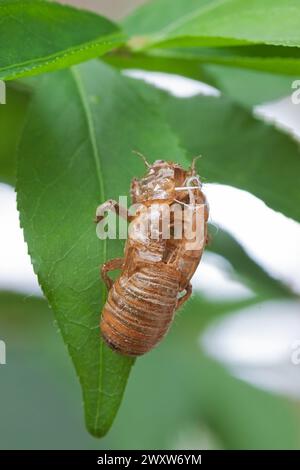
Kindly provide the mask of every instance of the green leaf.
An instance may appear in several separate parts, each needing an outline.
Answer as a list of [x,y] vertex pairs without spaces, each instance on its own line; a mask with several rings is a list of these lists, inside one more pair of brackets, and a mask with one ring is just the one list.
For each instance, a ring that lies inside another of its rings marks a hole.
[[250,112],[227,99],[223,97],[219,98],[199,96],[187,99],[179,99],[172,97],[166,98],[166,116],[172,128],[178,135],[182,145],[190,151],[190,156],[204,155],[199,164],[200,172],[206,181],[226,184],[249,191],[264,201],[270,207],[290,217],[300,221],[300,191],[299,184],[300,162],[300,152],[299,143],[280,130],[253,117]]
[[139,36],[155,34],[169,27],[169,25],[177,22],[178,20],[186,15],[191,14],[198,8],[209,4],[211,0],[185,0],[179,0],[175,2],[171,0],[153,0],[139,7],[123,20],[124,27],[130,36],[137,35]]
[[[194,37],[179,38],[165,43],[156,43],[157,38],[161,33],[152,31],[163,31],[168,30],[170,24],[176,24],[188,17],[207,10],[232,3],[232,12],[236,11],[234,5],[245,10],[245,16],[250,19],[252,7],[248,2],[215,2],[202,2],[195,0],[176,2],[176,8],[171,7],[169,0],[159,0],[148,4],[135,11],[132,16],[125,20],[125,27],[130,35],[134,36],[129,42],[129,47],[136,51],[144,49],[144,53],[130,54],[130,51],[118,58],[114,57],[108,59],[115,61],[122,60],[125,68],[127,63],[136,62],[136,65],[149,70],[160,70],[183,75],[200,80],[218,87],[223,91],[229,92],[236,99],[235,87],[238,83],[237,98],[240,102],[249,105],[290,94],[292,81],[297,78],[300,70],[300,51],[298,47],[289,47],[261,44],[225,47],[210,47],[194,47],[205,44],[197,44]],[[233,73],[222,67],[211,67],[210,64],[224,65],[234,67]],[[242,73],[242,67],[252,71],[249,75]],[[237,25],[236,21],[229,29],[234,32]],[[259,18],[263,22],[266,15]],[[259,71],[264,73],[262,75],[255,73]],[[242,81],[250,82],[250,86]],[[283,76],[290,75],[290,79]],[[243,92],[238,91],[243,87]],[[221,87],[225,83],[225,88]]]
[[87,11],[77,9],[55,3],[38,0],[2,0],[0,4],[0,21],[1,25],[0,38],[0,79],[12,79],[24,76],[34,75],[67,67],[100,55],[118,46],[124,41],[124,37],[119,28],[110,21],[100,16]]
[[24,122],[29,100],[29,95],[28,91],[15,84],[11,86],[6,86],[6,104],[0,106],[0,127],[1,131],[0,144],[0,181],[11,184],[15,184],[16,158],[16,152],[17,144]]
[[138,149],[154,159],[166,154],[178,161],[183,160],[183,152],[179,147],[177,141],[154,107],[148,103],[133,83],[107,66],[97,61],[43,77],[34,97],[19,149],[19,158],[17,190],[21,222],[35,271],[45,294],[54,311],[60,328],[76,368],[83,390],[87,427],[96,436],[103,436],[110,427],[120,403],[132,361],[113,352],[102,343],[99,334],[99,318],[106,296],[106,290],[99,278],[99,266],[106,260],[122,255],[123,248],[119,241],[101,241],[97,239],[93,219],[97,205],[109,198],[117,198],[128,193],[130,180],[144,171],[142,162],[132,154],[132,149]]
[[160,71],[172,74],[181,75],[199,80],[209,84],[213,86],[217,86],[217,83],[210,74],[206,73],[204,65],[190,60],[184,60],[177,58],[155,55],[150,52],[146,53],[132,53],[129,51],[121,49],[105,56],[102,61],[121,69],[139,69],[151,71]]
[[134,53],[118,51],[115,53],[109,54],[104,58],[105,62],[122,69],[139,69],[151,71],[165,72],[171,74],[175,74],[198,80],[208,84],[218,89],[231,97],[236,101],[248,107],[281,98],[290,95],[292,82],[298,78],[297,76],[288,76],[253,70],[227,66],[203,63],[199,61],[176,57],[168,56],[166,50],[164,54],[158,55],[151,50],[146,53]]
[[213,78],[217,88],[237,102],[245,106],[250,107],[260,104],[279,99],[290,95],[292,82],[298,78],[296,77],[281,75],[277,75],[270,73],[225,66],[213,65],[208,64],[204,66],[205,72]]
[[277,73],[285,75],[297,75],[300,71],[300,49],[296,47],[264,46],[250,46],[228,47],[211,48],[197,47],[170,49],[152,49],[148,52],[153,56],[164,57],[168,59],[191,61],[200,64],[204,63],[224,65],[262,71],[276,74]]
[[124,24],[127,31],[131,36],[136,36],[131,43],[138,48],[157,46],[163,47],[170,46],[225,46],[249,44],[262,44],[292,46],[300,47],[300,32],[299,27],[300,13],[298,0],[292,0],[253,0],[246,2],[242,0],[179,0],[175,2],[171,0],[156,0],[145,5],[135,11],[130,17],[126,19]]
[[[1,426],[6,430],[1,439],[1,449],[119,449],[155,449],[178,448],[181,442],[200,448],[214,446],[218,448],[299,448],[299,422],[297,410],[298,403],[281,396],[275,396],[232,377],[226,369],[203,356],[198,348],[199,335],[198,320],[204,315],[213,319],[218,315],[230,313],[228,304],[210,302],[193,297],[181,314],[177,315],[170,332],[160,346],[137,363],[128,386],[124,403],[112,429],[100,443],[84,431],[79,410],[81,402],[76,381],[69,366],[67,355],[53,326],[50,313],[44,300],[14,294],[0,292],[0,322],[1,338],[7,342],[8,365],[0,368],[1,400],[0,404]],[[232,305],[232,311],[238,306]]]

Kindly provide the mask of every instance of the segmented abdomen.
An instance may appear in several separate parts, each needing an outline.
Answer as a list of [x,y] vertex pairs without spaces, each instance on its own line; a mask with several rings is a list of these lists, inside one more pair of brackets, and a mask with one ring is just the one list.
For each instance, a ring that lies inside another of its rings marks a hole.
[[132,356],[139,356],[151,350],[166,334],[172,321],[177,305],[177,296],[179,288],[180,274],[174,267],[161,263],[145,265],[129,277],[124,272],[110,289],[107,301],[104,307],[101,320],[101,330],[103,338],[110,347],[122,354]]

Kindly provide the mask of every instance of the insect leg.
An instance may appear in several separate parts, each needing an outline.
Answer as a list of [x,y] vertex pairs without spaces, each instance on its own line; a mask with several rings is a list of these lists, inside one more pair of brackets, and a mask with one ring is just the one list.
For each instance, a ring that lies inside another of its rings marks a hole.
[[186,288],[186,293],[178,300],[177,309],[179,308],[188,300],[192,293],[192,286],[190,282]]
[[146,158],[141,152],[134,150],[132,150],[133,153],[142,158],[142,159],[144,163],[147,168],[150,168],[151,166],[146,159]]
[[201,159],[201,155],[197,155],[199,156],[194,157],[192,161],[192,163],[190,167],[190,172],[192,175],[196,175],[196,162],[200,157]]
[[110,290],[113,284],[113,280],[109,277],[107,273],[112,270],[121,269],[124,263],[124,259],[122,258],[116,258],[109,261],[108,261],[101,266],[101,276],[108,290]]
[[105,212],[110,211],[115,211],[118,216],[122,217],[128,221],[128,222],[132,222],[133,217],[129,215],[127,210],[123,207],[120,206],[117,201],[110,199],[98,206],[96,212],[95,223],[97,223],[103,220]]

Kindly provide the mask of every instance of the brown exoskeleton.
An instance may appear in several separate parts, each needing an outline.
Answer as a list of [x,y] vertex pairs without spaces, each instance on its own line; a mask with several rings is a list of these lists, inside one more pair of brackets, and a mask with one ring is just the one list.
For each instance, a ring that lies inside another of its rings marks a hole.
[[[114,350],[124,355],[139,356],[151,350],[167,333],[175,313],[191,295],[192,289],[190,281],[200,261],[207,239],[208,204],[201,188],[200,180],[195,171],[194,160],[192,166],[186,171],[179,164],[158,160],[150,165],[143,156],[147,169],[146,175],[140,179],[133,179],[131,186],[131,201],[138,206],[135,215],[131,216],[114,201],[110,200],[99,206],[96,215],[97,222],[103,219],[103,212],[113,208],[120,215],[125,216],[130,223],[128,239],[125,248],[124,258],[119,258],[106,262],[101,269],[102,277],[109,291],[107,301],[103,309],[100,326],[103,339]],[[121,274],[114,283],[107,273],[115,269],[121,269]],[[168,213],[168,236],[164,237],[162,226]],[[181,228],[181,233],[176,233],[177,227]]]

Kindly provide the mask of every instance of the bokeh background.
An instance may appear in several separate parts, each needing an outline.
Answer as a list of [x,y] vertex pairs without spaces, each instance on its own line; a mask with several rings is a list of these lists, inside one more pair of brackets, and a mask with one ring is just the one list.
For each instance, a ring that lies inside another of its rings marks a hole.
[[[0,365],[0,449],[165,449],[191,448],[195,449],[300,448],[300,364],[293,362],[300,338],[300,225],[272,210],[251,194],[229,187],[206,182],[205,189],[211,208],[211,236],[216,247],[220,246],[220,253],[207,251],[194,280],[195,295],[177,317],[169,335],[161,345],[136,363],[131,374],[122,405],[111,431],[102,441],[89,436],[84,426],[80,388],[66,350],[46,302],[43,298],[32,270],[18,220],[14,188],[0,183],[0,340],[6,341],[7,365]],[[278,102],[265,104],[255,109],[255,113],[300,138],[300,106],[292,105],[290,96]],[[148,81],[179,96],[190,96],[197,93],[216,94],[217,90],[195,81],[162,74],[130,71],[131,76]],[[65,2],[93,9],[118,20],[142,1],[79,1]],[[262,290],[260,303],[253,300],[258,287]],[[0,125],[5,121],[5,106],[0,108]],[[230,252],[230,263],[224,256]]]

